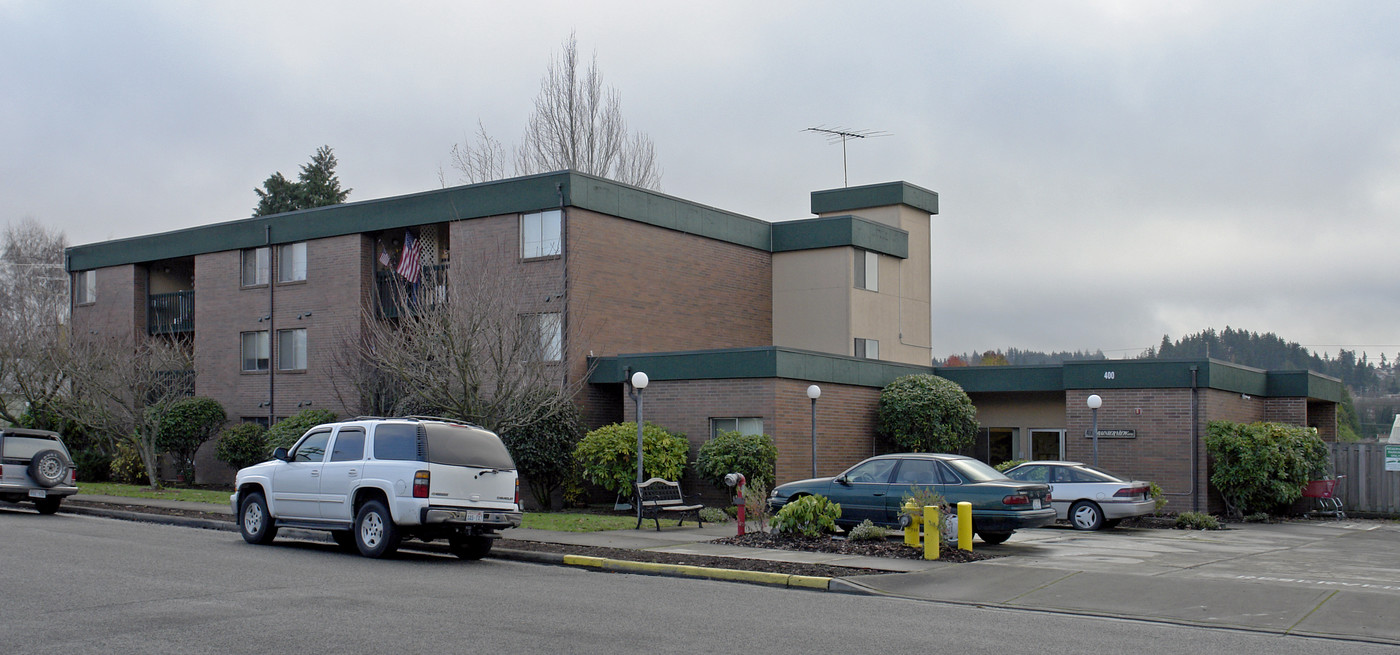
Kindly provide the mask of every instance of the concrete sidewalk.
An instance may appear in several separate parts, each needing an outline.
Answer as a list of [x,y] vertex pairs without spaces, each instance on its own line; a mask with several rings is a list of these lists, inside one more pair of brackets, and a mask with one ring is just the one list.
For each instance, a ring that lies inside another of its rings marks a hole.
[[[875,569],[884,573],[831,580],[821,586],[830,590],[1026,610],[1067,613],[1400,644],[1400,521],[1294,521],[1275,524],[1233,524],[1230,530],[1207,532],[1123,528],[1088,534],[1061,527],[1019,531],[1007,543],[991,547],[975,540],[974,549],[1002,556],[995,559],[962,564],[741,547],[708,543],[735,533],[734,524],[691,527],[574,533],[514,528],[504,533],[507,539],[712,556],[827,564]],[[232,515],[231,508],[200,503],[79,495],[73,509],[80,503],[178,508]],[[543,557],[519,551],[520,559],[598,566],[596,561],[567,561],[562,556]],[[664,565],[651,565],[649,573],[684,574]],[[220,522],[219,529],[231,529],[232,523]],[[508,541],[498,547],[508,552]]]

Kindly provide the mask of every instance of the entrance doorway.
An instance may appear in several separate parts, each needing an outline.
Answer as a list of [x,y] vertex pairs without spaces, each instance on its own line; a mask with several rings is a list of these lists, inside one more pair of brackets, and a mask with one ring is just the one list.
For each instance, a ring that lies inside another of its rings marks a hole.
[[1031,429],[1029,433],[1030,439],[1030,460],[1064,460],[1064,430],[1040,429]]

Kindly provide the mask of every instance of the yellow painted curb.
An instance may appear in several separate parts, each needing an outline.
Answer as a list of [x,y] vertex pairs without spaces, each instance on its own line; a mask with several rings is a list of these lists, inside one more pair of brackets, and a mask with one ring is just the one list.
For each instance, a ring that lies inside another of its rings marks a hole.
[[563,559],[566,565],[589,566],[613,571],[671,575],[735,581],[791,587],[798,587],[825,590],[829,588],[831,578],[764,572],[724,569],[686,565],[637,562],[585,556],[565,555]]

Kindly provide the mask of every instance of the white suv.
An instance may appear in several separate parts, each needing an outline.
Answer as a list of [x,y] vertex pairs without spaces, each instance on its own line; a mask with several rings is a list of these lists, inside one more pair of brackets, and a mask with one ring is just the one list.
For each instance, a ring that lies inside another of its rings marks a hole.
[[517,471],[507,449],[496,434],[476,426],[435,418],[362,418],[312,427],[291,449],[277,448],[272,460],[239,470],[231,500],[244,540],[257,544],[271,543],[280,527],[327,530],[343,549],[378,559],[393,553],[403,538],[447,539],[451,552],[464,559],[479,559],[489,552],[498,529],[520,526],[522,518]]
[[40,514],[52,514],[57,512],[63,498],[77,493],[74,469],[70,455],[59,434],[50,431],[14,428],[0,428],[0,500],[11,502],[33,501]]

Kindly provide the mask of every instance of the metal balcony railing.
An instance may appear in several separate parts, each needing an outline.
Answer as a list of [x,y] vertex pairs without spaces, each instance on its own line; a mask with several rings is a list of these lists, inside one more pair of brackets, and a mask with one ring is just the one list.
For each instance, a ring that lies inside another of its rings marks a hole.
[[190,290],[149,295],[147,311],[149,334],[170,334],[190,332],[194,330],[195,291]]
[[418,282],[410,283],[393,270],[376,271],[374,301],[378,315],[382,318],[399,318],[405,310],[413,314],[425,309],[434,307],[446,302],[449,264],[424,266]]

